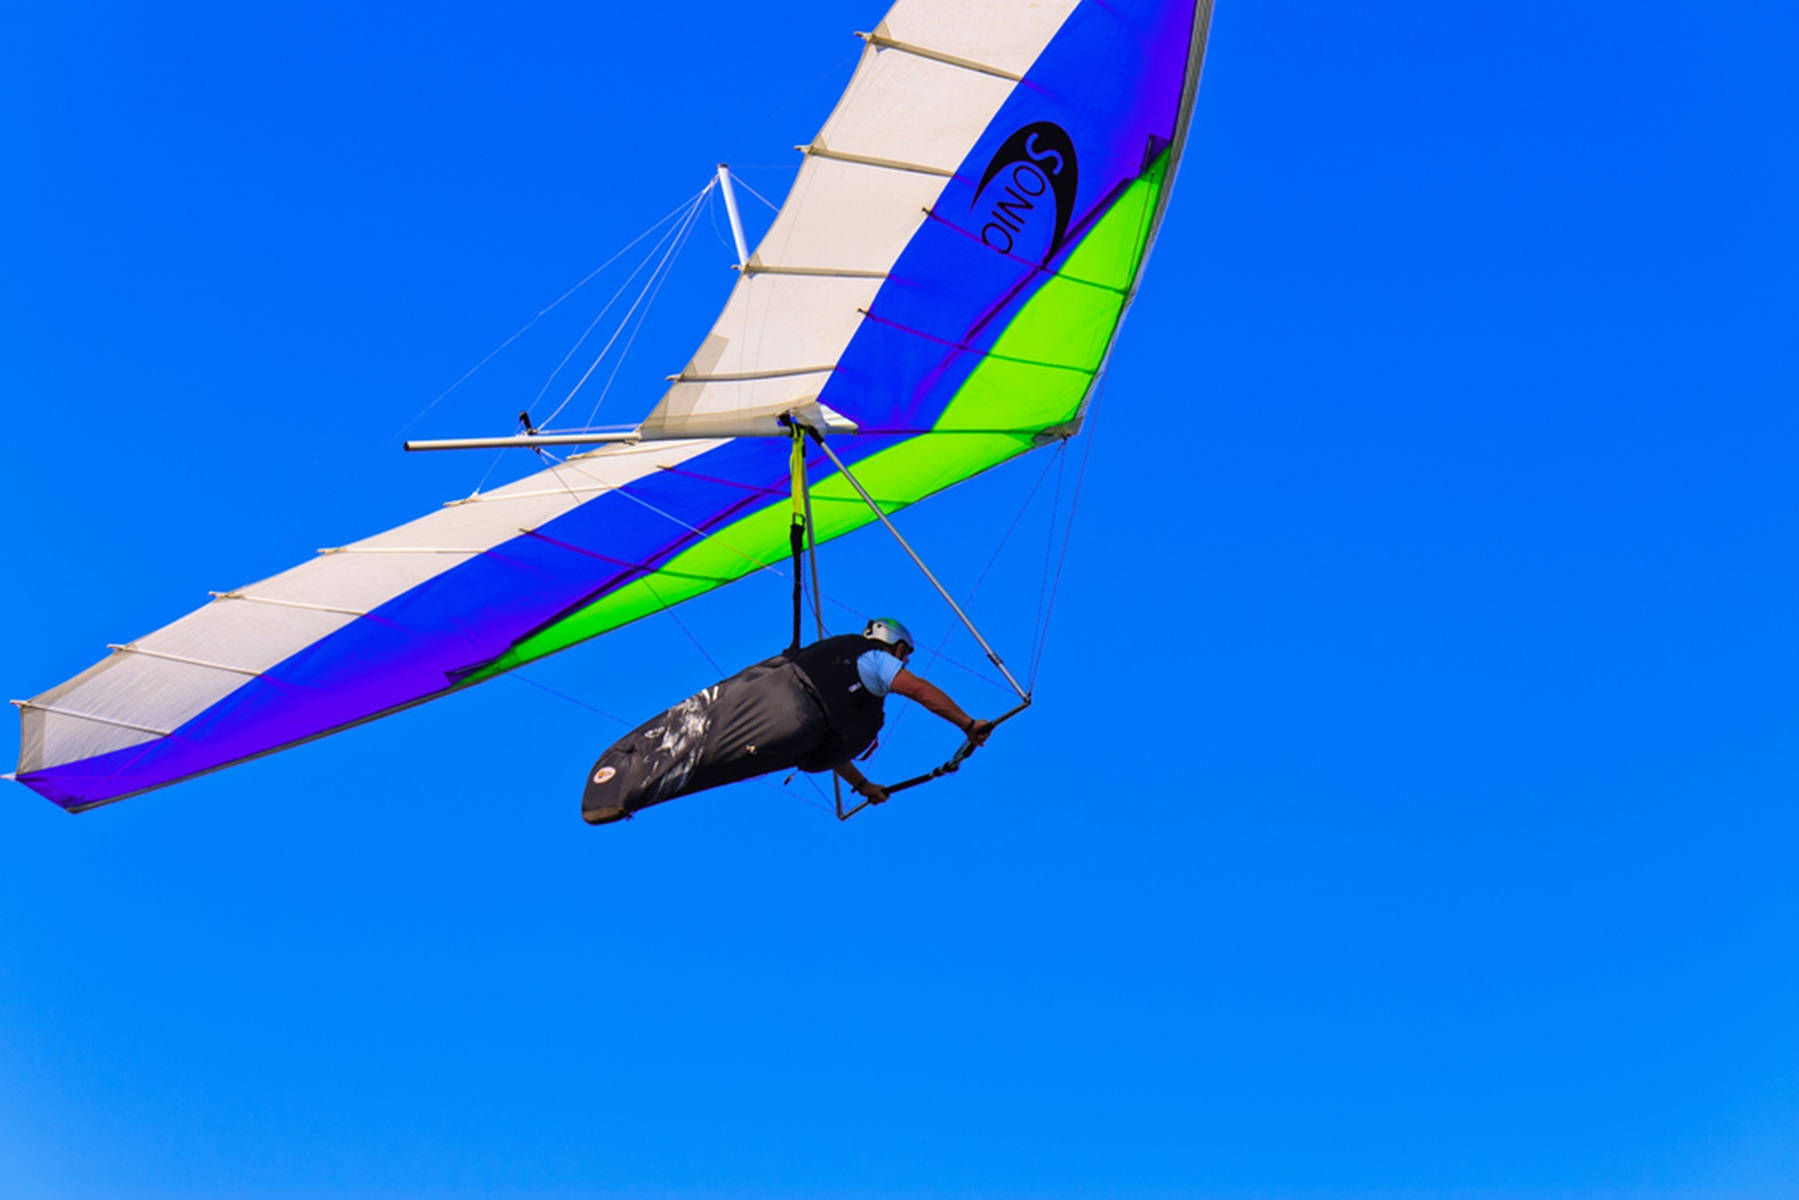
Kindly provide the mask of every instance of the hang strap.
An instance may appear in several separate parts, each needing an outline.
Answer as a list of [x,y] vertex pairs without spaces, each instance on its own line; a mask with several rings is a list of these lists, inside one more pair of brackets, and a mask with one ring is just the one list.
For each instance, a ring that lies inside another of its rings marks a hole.
[[799,424],[783,416],[780,421],[789,426],[792,436],[790,467],[792,491],[792,510],[790,530],[793,588],[791,653],[797,653],[801,647],[802,635],[804,560],[809,502],[806,475],[804,430]]

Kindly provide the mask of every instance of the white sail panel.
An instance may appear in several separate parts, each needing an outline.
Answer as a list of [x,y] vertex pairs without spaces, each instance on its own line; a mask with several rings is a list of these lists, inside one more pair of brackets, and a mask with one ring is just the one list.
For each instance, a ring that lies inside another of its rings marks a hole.
[[875,35],[1015,75],[1024,75],[1048,41],[1078,6],[1078,0],[1012,0],[1003,4],[971,3],[967,0],[909,0],[895,5],[875,31]]
[[232,593],[249,601],[321,607],[360,615],[470,557],[475,551],[460,549],[452,553],[421,551],[356,553],[352,552],[329,552],[297,568]]
[[573,508],[577,503],[681,463],[720,444],[712,440],[682,440],[608,447],[479,496],[453,503],[414,521],[231,592],[114,653],[63,684],[22,704],[21,772],[36,771],[153,741],[203,712],[251,680],[388,601]]
[[822,155],[841,154],[946,175],[954,171],[1016,85],[1012,80],[871,43],[861,69],[840,104],[811,147]]
[[353,616],[322,607],[302,608],[220,599],[130,644],[167,659],[176,667],[188,660],[217,665],[250,674],[258,674],[353,620]]
[[[1023,75],[1076,6],[1071,2],[1008,4],[989,13],[980,6],[946,0],[900,0],[877,28],[842,99],[813,142],[788,198],[701,349],[641,427],[649,437],[777,432],[772,419],[817,397],[856,330],[882,279],[914,236],[943,188],[1016,85],[1007,75]],[[822,278],[828,272],[872,277],[847,280]]]

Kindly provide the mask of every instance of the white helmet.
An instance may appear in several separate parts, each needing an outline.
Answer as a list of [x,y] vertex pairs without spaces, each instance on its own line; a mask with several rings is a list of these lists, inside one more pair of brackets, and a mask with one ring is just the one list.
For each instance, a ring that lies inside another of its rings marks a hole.
[[893,646],[897,649],[903,645],[909,650],[916,649],[916,642],[906,627],[897,620],[889,618],[877,618],[868,622],[864,630],[864,636]]

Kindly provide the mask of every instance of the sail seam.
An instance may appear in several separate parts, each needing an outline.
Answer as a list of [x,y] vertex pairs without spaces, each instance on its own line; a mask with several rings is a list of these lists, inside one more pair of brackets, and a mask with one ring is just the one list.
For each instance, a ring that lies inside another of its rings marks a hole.
[[[649,511],[689,531],[702,541],[718,537],[718,531],[730,525],[736,512],[735,507],[712,518],[715,530],[707,530],[681,518],[636,495],[624,486],[613,489],[620,495]],[[785,578],[778,569],[733,545],[719,538],[716,543],[750,564],[754,569],[769,572],[779,578]],[[574,464],[574,460],[566,460],[560,466],[569,467],[588,479],[594,478]],[[560,480],[560,471],[555,475]]]
[[934,343],[996,361],[1070,372],[1091,377],[1095,372],[1095,368],[1023,358],[980,349],[967,343],[941,337],[874,314],[866,310],[858,310],[869,320]]
[[[754,494],[775,497],[787,497],[790,492],[790,488],[777,488],[708,476],[677,467],[664,467],[666,471],[700,482],[727,487]],[[845,496],[819,495],[817,489],[829,476],[814,481],[811,499],[816,503],[842,503],[859,505],[863,502],[854,495]],[[883,504],[890,504],[897,508],[902,507],[908,502],[899,500],[882,500]]]
[[[1129,296],[1128,289],[1064,273],[1052,271],[1042,264],[1010,253],[996,250],[988,246],[995,253],[1050,277],[1108,292],[1120,296]],[[967,239],[987,245],[979,235],[941,216],[933,209],[925,209],[927,216]]]
[[636,562],[611,556],[546,535],[537,530],[520,528],[520,533],[559,548],[617,566],[648,575],[661,574],[676,578],[681,578],[721,585],[734,582],[734,578],[724,578],[696,573],[677,571],[648,563]]

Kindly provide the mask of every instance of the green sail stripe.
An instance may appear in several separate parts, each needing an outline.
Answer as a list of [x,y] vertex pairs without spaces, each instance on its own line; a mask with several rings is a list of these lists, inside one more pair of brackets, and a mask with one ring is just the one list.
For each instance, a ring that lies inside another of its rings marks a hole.
[[[1031,433],[959,432],[1000,429],[1044,430],[1075,418],[1107,351],[1145,253],[1158,200],[1166,180],[1168,157],[1165,152],[1121,196],[1069,254],[1061,274],[1048,280],[1021,309],[949,403],[931,432],[958,432],[956,437],[914,436],[853,466],[858,479],[890,513],[1033,448]],[[647,616],[787,557],[790,502],[772,499],[768,505],[738,519],[674,557],[660,570],[627,584],[517,643],[508,653],[462,681],[470,685]],[[815,536],[821,542],[858,529],[876,518],[841,475],[832,475],[813,485]]]

